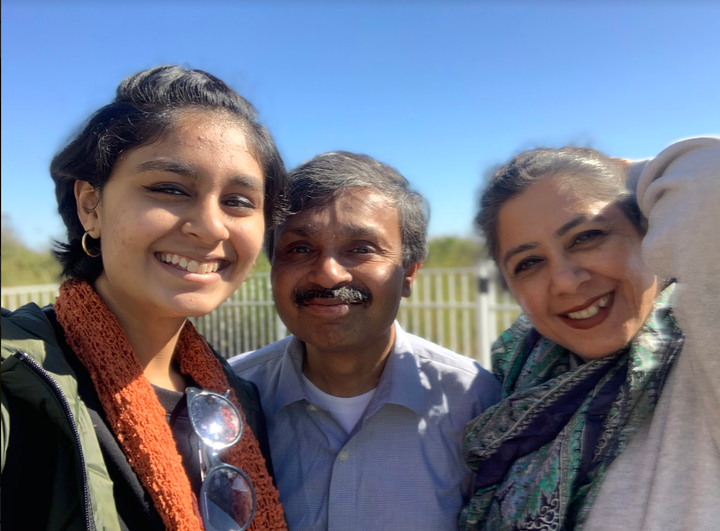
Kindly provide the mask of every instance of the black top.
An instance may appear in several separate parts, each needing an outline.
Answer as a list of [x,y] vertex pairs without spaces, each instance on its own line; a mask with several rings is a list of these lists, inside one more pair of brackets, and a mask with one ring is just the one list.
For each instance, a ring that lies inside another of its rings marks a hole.
[[199,498],[201,483],[201,471],[199,457],[199,448],[198,439],[193,429],[188,415],[187,400],[185,393],[165,389],[152,385],[160,404],[166,410],[166,419],[169,425],[184,467],[195,495]]

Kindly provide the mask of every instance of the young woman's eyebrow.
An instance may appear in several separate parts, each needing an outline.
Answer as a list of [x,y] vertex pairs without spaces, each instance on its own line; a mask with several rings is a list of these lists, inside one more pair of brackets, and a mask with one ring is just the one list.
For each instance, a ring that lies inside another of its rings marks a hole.
[[262,182],[255,177],[248,175],[239,175],[241,176],[234,177],[226,184],[231,185],[236,185],[251,189],[260,192],[264,191],[264,186]]
[[133,173],[140,173],[156,171],[175,173],[193,178],[197,178],[197,171],[190,165],[181,161],[162,159],[157,159],[140,163],[133,171]]
[[[174,173],[196,179],[200,176],[194,167],[184,162],[164,159],[157,159],[144,162],[140,164],[134,169],[134,173],[140,173],[156,171]],[[259,191],[263,191],[263,184],[255,177],[248,175],[239,175],[231,179],[227,184],[230,185],[237,185]]]

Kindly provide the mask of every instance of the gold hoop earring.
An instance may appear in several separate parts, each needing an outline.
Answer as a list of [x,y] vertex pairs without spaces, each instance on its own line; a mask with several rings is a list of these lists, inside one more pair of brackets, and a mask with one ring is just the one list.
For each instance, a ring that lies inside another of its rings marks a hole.
[[86,240],[89,234],[89,231],[86,231],[83,235],[81,240],[81,244],[84,251],[89,257],[94,258],[101,256],[101,252],[98,251],[97,254],[92,254],[89,249],[88,249]]

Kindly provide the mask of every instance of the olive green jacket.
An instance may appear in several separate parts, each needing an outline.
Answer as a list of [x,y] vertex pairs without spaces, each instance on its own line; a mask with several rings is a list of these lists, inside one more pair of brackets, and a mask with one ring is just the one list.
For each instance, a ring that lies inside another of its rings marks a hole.
[[[47,531],[74,530],[98,530],[119,531],[120,527],[113,494],[113,488],[87,408],[79,398],[77,379],[58,344],[51,324],[37,305],[29,304],[13,312],[2,309],[2,344],[1,380],[2,388],[1,463],[4,480],[5,476],[7,451],[10,444],[12,406],[23,401],[22,407],[36,409],[39,417],[49,418],[58,428],[59,437],[67,436],[67,444],[58,444],[58,454],[54,460],[55,470],[44,471],[37,481],[53,481]],[[14,427],[34,419],[15,419]],[[4,482],[2,486],[4,492],[14,487]]]

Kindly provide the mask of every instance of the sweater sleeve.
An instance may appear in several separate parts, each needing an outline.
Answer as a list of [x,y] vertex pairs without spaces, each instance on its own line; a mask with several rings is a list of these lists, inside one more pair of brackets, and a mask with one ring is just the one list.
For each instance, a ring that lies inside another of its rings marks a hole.
[[637,185],[638,203],[649,224],[648,232],[643,241],[643,258],[659,277],[677,278],[678,286],[674,293],[673,310],[686,336],[686,346],[682,355],[692,357],[693,372],[702,407],[701,415],[708,423],[718,448],[720,447],[720,319],[720,138],[707,138],[685,139],[672,145],[643,166]]

